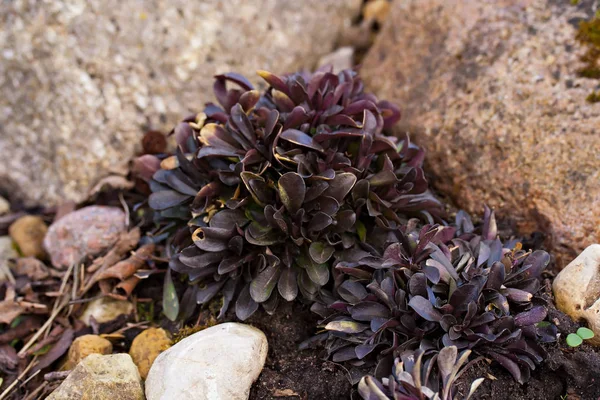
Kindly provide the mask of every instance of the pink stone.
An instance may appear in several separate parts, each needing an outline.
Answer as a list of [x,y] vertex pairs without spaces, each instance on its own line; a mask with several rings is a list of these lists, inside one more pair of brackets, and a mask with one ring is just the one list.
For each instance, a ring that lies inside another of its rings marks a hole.
[[50,256],[52,263],[56,268],[63,269],[74,263],[79,262],[86,257],[97,255],[111,246],[118,240],[120,234],[125,231],[126,227],[125,213],[119,208],[100,206],[89,206],[70,213],[66,215],[51,225],[44,240],[44,247]]

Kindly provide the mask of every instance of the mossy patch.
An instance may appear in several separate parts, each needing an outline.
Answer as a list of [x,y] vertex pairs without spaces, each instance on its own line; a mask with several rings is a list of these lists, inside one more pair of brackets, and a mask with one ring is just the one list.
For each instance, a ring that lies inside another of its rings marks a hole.
[[590,102],[591,103],[595,103],[600,102],[600,92],[597,92],[595,91],[591,93],[586,97],[586,101]]
[[[600,79],[600,15],[596,14],[590,21],[581,21],[576,38],[586,49],[585,53],[582,55],[581,60],[584,64],[584,66],[578,70],[579,76],[591,79]],[[589,102],[594,103],[600,101],[600,93],[594,91],[585,99]]]
[[198,325],[194,326],[185,326],[180,329],[173,336],[172,344],[174,345],[187,337],[192,335],[198,332],[213,326],[217,324],[217,320],[214,317],[210,316],[207,321]]

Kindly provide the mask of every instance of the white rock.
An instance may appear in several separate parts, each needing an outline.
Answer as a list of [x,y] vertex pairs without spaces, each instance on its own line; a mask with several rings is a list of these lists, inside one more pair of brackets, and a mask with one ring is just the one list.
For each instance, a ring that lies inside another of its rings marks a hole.
[[575,321],[585,319],[590,327],[595,333],[595,337],[589,340],[590,344],[600,345],[600,244],[593,244],[587,248],[558,274],[553,283],[553,290],[557,307],[559,309],[570,316]]
[[267,340],[263,332],[251,326],[238,323],[223,323],[193,334],[159,355],[150,369],[146,382],[146,400],[244,400],[248,399],[251,385],[258,377],[264,365],[268,349]]

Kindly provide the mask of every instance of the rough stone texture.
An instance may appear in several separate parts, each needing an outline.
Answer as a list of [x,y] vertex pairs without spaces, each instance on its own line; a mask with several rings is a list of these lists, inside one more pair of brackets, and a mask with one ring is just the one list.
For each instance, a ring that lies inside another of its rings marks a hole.
[[127,315],[133,312],[133,304],[124,300],[119,300],[108,297],[101,297],[89,303],[79,319],[89,326],[91,322],[91,317],[93,317],[97,323],[102,323],[112,321],[120,315],[125,314]]
[[266,69],[278,73],[291,72],[300,68],[312,68],[320,56],[331,51],[338,37],[359,10],[361,1],[315,0],[202,1],[158,0],[139,2],[73,0],[68,2],[16,0],[0,2],[0,48],[0,154],[10,154],[0,165],[0,192],[30,204],[55,204],[67,199],[80,201],[86,197],[87,190],[110,170],[120,170],[128,161],[145,128],[169,129],[189,112],[201,110],[205,101],[212,100],[212,75],[233,70],[254,77],[256,69]]
[[440,0],[408,0],[393,2],[390,16],[380,36],[364,62],[362,71],[367,87],[381,98],[398,102],[403,110],[403,130],[409,131],[413,140],[427,149],[427,165],[436,188],[449,196],[461,207],[478,214],[482,213],[484,202],[494,207],[500,217],[511,218],[523,234],[539,230],[549,235],[547,243],[559,258],[559,265],[564,265],[589,244],[600,240],[600,104],[588,104],[585,100],[599,82],[578,77],[576,72],[582,65],[578,59],[584,51],[575,40],[577,21],[594,15],[588,0],[575,7],[568,1],[542,0],[472,0],[459,2]]
[[113,349],[112,343],[106,339],[96,335],[89,334],[78,337],[74,340],[69,349],[66,363],[65,364],[62,369],[65,370],[69,370],[73,368],[81,361],[91,354],[98,354],[102,355],[111,354]]
[[161,328],[150,328],[145,330],[135,337],[131,345],[129,353],[139,370],[142,379],[146,379],[151,366],[159,354],[169,348],[171,344],[171,339],[166,331]]
[[334,73],[338,74],[341,70],[352,68],[354,65],[353,59],[354,55],[354,48],[349,46],[344,46],[346,47],[341,47],[329,54],[325,55],[320,59],[318,63],[318,67],[327,66],[332,67]]
[[564,268],[556,277],[553,282],[553,291],[557,308],[567,314],[575,321],[586,320],[590,328],[595,332],[595,336],[589,342],[596,345],[600,345],[600,244],[594,244],[585,249],[582,253]]
[[13,245],[12,239],[8,236],[0,236],[0,283],[5,281],[9,278],[10,269],[7,261],[12,258],[15,258],[19,256],[15,249]]
[[78,364],[58,388],[48,396],[46,400],[144,400],[144,394],[141,379],[136,367],[128,354],[103,355],[91,354]]
[[44,258],[47,256],[43,246],[43,242],[48,229],[47,225],[41,217],[32,215],[26,215],[18,219],[9,226],[9,233],[13,240],[17,245],[22,255],[26,257],[31,257]]
[[251,326],[238,323],[223,323],[193,334],[162,353],[157,357],[151,368],[146,381],[146,394],[147,400],[171,399],[188,400],[248,400],[251,384],[258,378],[267,356],[268,344],[263,332]]
[[50,256],[53,265],[58,268],[66,268],[72,264],[80,261],[83,257],[96,255],[113,245],[118,239],[120,234],[126,230],[126,217],[124,212],[119,208],[100,206],[89,206],[68,214],[53,223],[50,227],[44,241],[44,246]]

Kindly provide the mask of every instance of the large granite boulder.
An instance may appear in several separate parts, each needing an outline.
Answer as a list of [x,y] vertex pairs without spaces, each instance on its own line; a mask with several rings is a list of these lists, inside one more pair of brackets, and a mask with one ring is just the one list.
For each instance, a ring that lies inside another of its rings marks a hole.
[[146,128],[169,129],[189,112],[201,110],[205,102],[212,99],[213,74],[232,71],[254,76],[258,68],[280,73],[313,67],[321,56],[331,51],[338,37],[359,11],[361,1],[313,0],[204,1],[156,0],[142,2],[112,0],[91,2],[80,0],[66,2],[15,0],[0,2],[0,150],[3,160],[0,164],[0,193],[29,205],[38,204],[51,205],[66,200],[82,201],[96,182],[111,171],[122,172]]
[[380,36],[367,56],[362,71],[368,88],[382,98],[398,102],[403,110],[403,129],[409,131],[413,140],[428,150],[427,163],[435,187],[452,198],[457,205],[477,214],[482,212],[484,202],[497,209],[499,217],[511,218],[516,228],[525,234],[538,231],[548,234],[546,244],[552,247],[560,265],[564,265],[583,249],[600,239],[600,103],[587,103],[586,98],[598,86],[599,81],[578,77],[584,47],[576,40],[578,21],[593,17],[592,1],[581,1],[577,7],[566,1],[540,0],[465,1],[425,0],[393,1],[391,13]]

